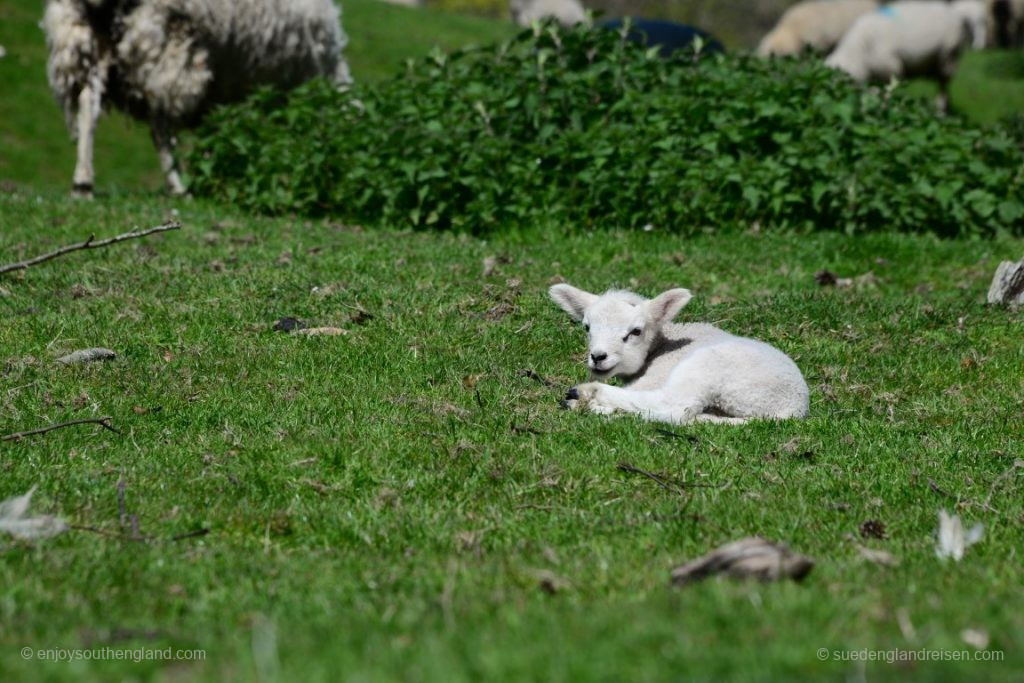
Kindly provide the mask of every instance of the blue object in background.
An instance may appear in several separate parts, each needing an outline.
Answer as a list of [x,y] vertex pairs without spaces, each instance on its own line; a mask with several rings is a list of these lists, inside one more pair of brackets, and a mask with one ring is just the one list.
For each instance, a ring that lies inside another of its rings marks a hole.
[[[679,49],[689,49],[698,36],[703,40],[702,54],[724,53],[723,44],[708,33],[696,27],[667,21],[636,18],[630,18],[630,29],[626,39],[650,47],[657,46],[661,57],[666,58]],[[599,22],[598,26],[607,29],[621,31],[625,19],[613,19]]]

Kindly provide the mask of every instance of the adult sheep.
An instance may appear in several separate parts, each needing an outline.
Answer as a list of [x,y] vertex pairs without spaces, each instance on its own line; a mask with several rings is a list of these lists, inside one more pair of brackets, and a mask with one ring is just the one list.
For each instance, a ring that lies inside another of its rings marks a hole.
[[587,19],[586,10],[579,0],[510,0],[509,6],[513,21],[519,26],[528,27],[534,22],[550,18],[567,28],[583,22]]
[[839,42],[847,31],[859,17],[874,11],[878,8],[877,0],[806,0],[791,7],[784,13],[774,28],[761,41],[756,52],[761,57],[797,55],[808,49],[818,54],[828,54]]
[[91,197],[94,181],[93,148],[97,119],[105,103],[148,123],[171,193],[185,193],[173,153],[177,131],[195,124],[213,105],[241,100],[257,86],[293,87],[315,76],[327,76],[340,85],[352,82],[348,67],[341,53],[347,39],[340,25],[340,9],[330,0],[237,0],[214,2],[207,0],[48,0],[43,21],[49,52],[47,72],[50,85],[65,114],[73,139],[77,139],[77,160],[73,177],[73,193]]
[[902,0],[859,18],[826,61],[826,65],[844,71],[859,83],[885,83],[894,78],[928,77],[937,81],[940,89],[936,104],[942,112],[948,108],[948,84],[955,72],[960,54],[970,41],[970,29],[963,16],[947,3],[928,0]]

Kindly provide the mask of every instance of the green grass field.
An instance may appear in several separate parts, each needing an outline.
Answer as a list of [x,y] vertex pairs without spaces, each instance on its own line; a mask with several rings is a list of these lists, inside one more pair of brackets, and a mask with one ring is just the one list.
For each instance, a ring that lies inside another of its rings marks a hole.
[[[120,534],[118,482],[123,482],[125,510],[152,539],[144,544],[78,530],[48,542],[7,544],[0,570],[4,593],[0,661],[17,678],[82,676],[250,677],[386,679],[715,679],[756,680],[857,674],[856,664],[817,661],[817,648],[973,650],[960,639],[964,628],[982,629],[1005,661],[868,665],[870,679],[1009,680],[1023,671],[1024,624],[1019,608],[1024,520],[1019,471],[1022,377],[1021,314],[983,307],[984,288],[998,259],[1019,256],[1022,240],[946,242],[924,237],[718,236],[686,242],[658,233],[566,236],[557,231],[487,241],[448,235],[364,231],[335,223],[256,219],[203,203],[127,198],[88,204],[18,195],[0,200],[0,253],[13,259],[83,237],[158,223],[177,207],[185,230],[99,252],[76,254],[3,283],[1,433],[63,420],[110,415],[122,435],[82,426],[2,446],[5,496],[39,485],[37,507],[109,534]],[[684,315],[772,341],[796,357],[813,389],[810,419],[744,427],[675,427],[559,411],[561,390],[584,378],[582,332],[546,299],[545,288],[555,275],[594,289],[621,284],[649,293],[680,283],[698,294]],[[819,562],[804,585],[749,585],[713,581],[678,591],[667,586],[671,566],[749,533],[785,541]],[[204,664],[22,662],[20,649],[106,647],[205,648]],[[936,512],[942,506],[986,524],[986,538],[959,564],[942,564],[933,553]],[[850,275],[873,271],[881,282],[867,290],[821,290],[812,276],[819,267]],[[302,339],[269,330],[285,315],[349,330],[346,336]],[[53,364],[65,352],[98,344],[121,354],[111,363],[72,369]],[[622,461],[689,483],[682,494],[615,470]],[[858,544],[891,552],[901,564],[887,569],[860,558]],[[886,525],[886,540],[861,539],[858,526],[874,518]],[[268,624],[276,630],[276,654],[253,654]],[[206,528],[205,537],[171,542],[170,537]],[[528,369],[553,382],[552,389],[521,375]],[[499,260],[491,275],[481,275],[487,256]]]
[[[82,239],[180,219],[182,230],[59,259],[0,280],[0,436],[66,420],[110,416],[119,434],[89,424],[0,444],[0,501],[38,486],[32,510],[59,515],[77,529],[43,542],[0,540],[0,674],[2,680],[651,680],[746,681],[821,680],[1018,681],[1024,678],[1024,510],[1022,457],[1024,376],[1023,313],[984,306],[984,295],[998,261],[1022,258],[1024,238],[953,240],[903,235],[728,233],[685,240],[661,231],[581,233],[561,224],[490,238],[371,229],[336,221],[254,217],[222,204],[160,196],[155,156],[143,131],[111,116],[100,133],[99,200],[79,203],[65,197],[73,152],[41,74],[44,55],[34,2],[0,4],[0,89],[0,257],[0,266]],[[583,332],[547,299],[546,288],[559,277],[592,290],[624,285],[649,295],[679,284],[696,294],[681,316],[772,342],[796,358],[813,391],[808,420],[741,426],[674,426],[561,411],[557,399],[585,376]],[[434,42],[451,47],[509,31],[505,26],[364,2],[345,3],[354,69],[374,79]],[[754,534],[785,542],[818,562],[804,583],[739,583],[715,579],[682,589],[668,586],[671,568],[729,541]],[[936,559],[934,534],[940,507],[985,525],[985,537],[957,564]],[[343,336],[302,338],[270,329],[284,315],[347,330]],[[66,368],[53,361],[69,351],[94,346],[116,350],[114,361]],[[117,661],[163,649],[202,651],[201,661]],[[855,288],[822,288],[814,280],[821,268],[859,279]],[[682,483],[675,489],[617,469],[622,461]],[[892,553],[896,567],[865,560],[861,547]],[[852,661],[853,657],[901,658],[911,651],[929,662]],[[885,538],[866,538],[859,529],[868,520],[884,524]],[[106,659],[50,662],[58,649]],[[360,45],[360,20],[381,33]],[[393,36],[416,24],[417,42]],[[987,95],[977,111],[1005,106]]]

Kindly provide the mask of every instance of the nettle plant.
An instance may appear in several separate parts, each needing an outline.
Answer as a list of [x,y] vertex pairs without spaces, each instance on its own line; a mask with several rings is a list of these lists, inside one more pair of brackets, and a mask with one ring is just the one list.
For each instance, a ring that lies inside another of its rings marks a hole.
[[703,57],[683,52],[666,61],[606,30],[542,26],[499,45],[446,55],[438,51],[410,64],[394,79],[337,93],[328,83],[314,82],[287,94],[263,90],[244,104],[215,111],[199,130],[190,159],[192,192],[224,199],[261,212],[333,215],[366,223],[482,232],[554,221],[580,228],[652,226],[686,234],[732,226],[800,229],[929,231],[944,235],[989,234],[1001,228],[1024,233],[1024,153],[1004,128],[978,126],[955,116],[938,118],[929,104],[889,89],[863,89],[813,60],[762,60],[744,55]]

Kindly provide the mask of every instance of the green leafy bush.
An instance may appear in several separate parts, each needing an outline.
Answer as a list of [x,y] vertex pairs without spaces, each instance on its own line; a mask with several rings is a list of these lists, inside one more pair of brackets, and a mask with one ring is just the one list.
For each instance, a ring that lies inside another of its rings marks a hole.
[[318,81],[288,93],[261,92],[244,104],[215,111],[200,129],[191,157],[192,190],[270,213],[330,214],[362,222],[482,231],[554,220],[581,228],[651,226],[686,233],[759,222],[764,228],[929,231],[945,235],[990,233],[1002,226],[1020,232],[1024,226],[1024,153],[1003,129],[979,127],[956,117],[940,118],[927,104],[890,91],[862,89],[813,61],[763,60],[741,55],[698,59],[691,54],[664,61],[609,32],[580,28],[564,32],[548,25],[497,46],[449,55],[436,53],[415,62],[393,80],[341,93]]

